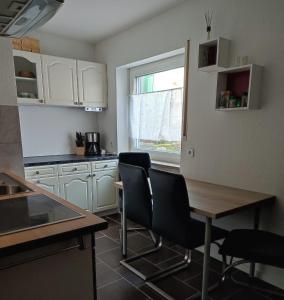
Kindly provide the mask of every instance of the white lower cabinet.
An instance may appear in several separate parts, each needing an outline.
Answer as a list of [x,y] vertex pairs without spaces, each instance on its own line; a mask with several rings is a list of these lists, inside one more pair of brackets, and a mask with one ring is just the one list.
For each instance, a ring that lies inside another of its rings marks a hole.
[[117,179],[117,170],[115,169],[110,169],[112,170],[98,171],[94,173],[93,174],[93,212],[102,211],[104,210],[116,208],[117,204],[116,194],[116,190],[114,186],[114,183]]
[[55,194],[55,195],[59,196],[59,188],[58,177],[48,177],[46,178],[32,179],[28,179],[29,181],[46,190],[51,193]]
[[75,163],[45,166],[26,167],[25,170],[26,179],[44,189],[59,196],[84,209],[94,212],[117,208],[117,192],[114,186],[114,182],[117,181],[118,176],[117,167],[117,160],[110,160],[108,161]]
[[85,209],[91,210],[92,202],[92,179],[90,174],[74,174],[76,175],[59,176],[60,194],[61,197],[82,208]]

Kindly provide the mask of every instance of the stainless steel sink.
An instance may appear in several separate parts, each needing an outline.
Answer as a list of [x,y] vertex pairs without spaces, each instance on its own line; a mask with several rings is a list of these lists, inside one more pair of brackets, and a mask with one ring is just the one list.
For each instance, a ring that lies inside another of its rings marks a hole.
[[30,192],[31,190],[26,186],[22,184],[8,175],[4,174],[5,173],[0,173],[0,196],[7,195],[14,195],[20,193]]

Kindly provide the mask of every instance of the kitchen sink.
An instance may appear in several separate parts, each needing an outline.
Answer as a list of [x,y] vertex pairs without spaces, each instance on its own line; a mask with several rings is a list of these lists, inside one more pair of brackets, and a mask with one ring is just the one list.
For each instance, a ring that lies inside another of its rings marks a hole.
[[14,195],[20,193],[30,192],[31,190],[26,186],[14,179],[8,175],[4,174],[5,173],[0,173],[0,196],[9,195]]

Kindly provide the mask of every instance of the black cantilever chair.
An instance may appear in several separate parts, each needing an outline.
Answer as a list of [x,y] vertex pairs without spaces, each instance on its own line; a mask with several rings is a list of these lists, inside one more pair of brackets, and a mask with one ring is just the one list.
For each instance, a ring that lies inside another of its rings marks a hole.
[[[119,163],[119,170],[123,185],[124,196],[125,210],[126,218],[142,226],[147,229],[150,233],[152,237],[153,241],[155,241],[155,238],[151,231],[152,227],[152,196],[150,190],[148,179],[147,175],[145,171],[142,167]],[[152,249],[138,255],[121,261],[121,264],[145,280],[146,276],[134,268],[129,264],[130,262],[140,258],[145,255],[152,253],[158,250],[156,247]],[[125,249],[127,246],[127,239],[123,240],[126,242]],[[127,228],[123,230],[127,234]]]
[[[148,171],[151,166],[151,161],[149,153],[145,152],[121,152],[119,155],[119,163],[120,163],[142,167],[146,173],[147,177],[149,177]],[[119,209],[121,216],[121,224],[123,223],[122,216],[122,207],[123,191],[119,190]],[[144,227],[132,227],[127,229],[128,232],[137,230],[139,231],[143,231],[148,230]],[[127,252],[123,254],[125,255],[123,256],[127,256]]]
[[[188,267],[191,261],[191,250],[203,245],[205,241],[205,224],[192,218],[191,219],[190,204],[184,176],[154,169],[150,169],[149,172],[152,191],[153,203],[153,210],[152,231],[159,236],[159,246],[162,246],[162,237],[177,244],[187,249],[183,260],[165,270],[153,274],[150,279],[153,279],[153,282]],[[212,242],[224,238],[228,231],[212,226]],[[151,282],[146,283],[157,292],[164,295],[164,292]]]
[[[223,273],[223,281],[228,277],[240,285],[247,286],[248,284],[235,280],[232,275],[231,272],[235,266],[247,263],[258,263],[265,264],[280,268],[284,268],[284,237],[270,232],[258,230],[242,229],[238,229],[230,232],[225,239],[219,251],[223,258],[223,262],[226,267]],[[254,286],[255,289],[277,296],[284,297],[284,293],[280,293],[261,288]],[[251,275],[249,284],[253,286],[254,274]],[[231,263],[227,266],[227,256],[231,257]],[[240,259],[234,262],[233,261],[234,257]]]

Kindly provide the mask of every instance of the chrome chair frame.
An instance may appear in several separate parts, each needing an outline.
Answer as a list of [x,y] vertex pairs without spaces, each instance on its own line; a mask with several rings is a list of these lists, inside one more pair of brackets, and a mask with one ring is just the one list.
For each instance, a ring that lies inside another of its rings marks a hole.
[[129,264],[132,262],[151,254],[159,251],[162,247],[163,246],[162,237],[159,237],[154,248],[146,251],[142,253],[124,260],[121,260],[120,263],[122,265],[131,271],[146,282],[146,284],[150,286],[154,289],[157,287],[150,282],[147,281],[154,279],[157,280],[173,274],[188,267],[188,266],[191,262],[191,250],[187,249],[183,260],[163,270],[160,270],[148,276],[145,275]]
[[249,278],[249,282],[247,283],[242,282],[234,278],[232,272],[233,268],[243,264],[255,264],[255,262],[249,260],[243,259],[233,262],[234,258],[235,257],[231,257],[229,266],[228,264],[227,266],[227,256],[223,255],[223,271],[221,279],[222,284],[227,278],[230,279],[236,284],[243,287],[247,287],[253,288],[253,289],[273,296],[284,297],[284,294],[276,291],[272,291],[267,289],[258,287],[254,285],[255,274],[251,272],[250,271]]

